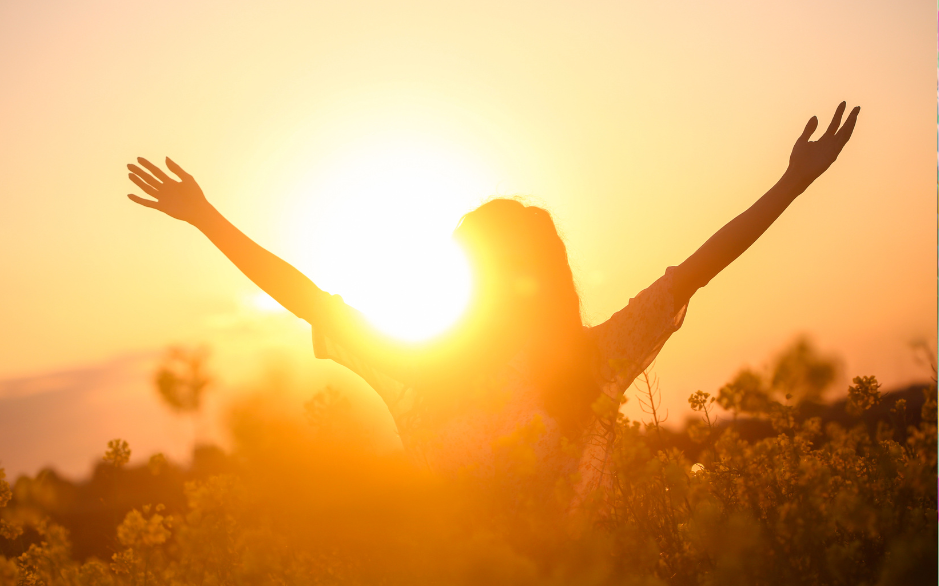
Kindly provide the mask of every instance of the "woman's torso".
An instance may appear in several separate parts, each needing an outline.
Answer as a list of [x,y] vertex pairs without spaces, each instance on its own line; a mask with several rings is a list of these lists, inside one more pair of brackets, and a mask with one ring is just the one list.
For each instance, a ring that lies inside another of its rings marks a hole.
[[[636,377],[651,363],[669,336],[681,326],[687,306],[674,308],[670,267],[660,279],[631,299],[628,305],[602,324],[585,330],[597,352],[596,383],[600,393],[613,409],[599,409],[575,438],[564,437],[556,419],[547,412],[532,364],[524,350],[484,379],[448,388],[423,389],[408,381],[411,373],[388,360],[365,326],[363,319],[334,295],[325,300],[322,318],[314,329],[314,347],[317,357],[334,359],[363,377],[385,401],[394,418],[405,450],[417,461],[445,475],[470,474],[485,478],[503,473],[547,479],[566,478],[581,496],[611,481],[609,461],[615,435],[614,420],[620,398]],[[447,409],[435,410],[425,398],[430,393],[450,393],[455,397]]]

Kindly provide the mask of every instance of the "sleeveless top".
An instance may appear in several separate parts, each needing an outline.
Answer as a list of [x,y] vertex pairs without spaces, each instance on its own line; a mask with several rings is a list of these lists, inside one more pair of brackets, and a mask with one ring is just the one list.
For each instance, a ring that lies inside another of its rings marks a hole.
[[358,374],[382,397],[395,421],[403,444],[411,457],[441,474],[454,475],[469,473],[485,477],[497,474],[502,466],[527,466],[538,474],[565,474],[573,483],[575,497],[583,498],[596,489],[610,485],[612,478],[610,462],[615,432],[613,424],[622,397],[638,375],[647,369],[672,333],[681,327],[688,304],[675,308],[672,286],[673,267],[668,268],[665,274],[602,324],[587,329],[600,354],[599,390],[609,401],[609,409],[596,409],[579,442],[568,442],[561,434],[557,423],[544,409],[524,349],[473,392],[485,400],[472,402],[433,426],[416,425],[411,414],[420,399],[407,371],[375,340],[381,337],[361,314],[345,304],[339,296],[323,293],[312,320],[315,357],[333,360]]

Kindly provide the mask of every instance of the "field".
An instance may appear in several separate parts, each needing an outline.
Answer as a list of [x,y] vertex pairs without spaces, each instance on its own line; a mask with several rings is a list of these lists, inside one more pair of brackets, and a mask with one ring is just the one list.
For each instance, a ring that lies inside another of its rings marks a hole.
[[[145,466],[127,467],[131,446],[115,439],[87,482],[72,483],[49,471],[10,483],[0,475],[0,584],[91,585],[266,584],[936,584],[937,570],[936,381],[883,394],[875,377],[855,377],[845,398],[823,401],[834,372],[803,342],[780,357],[769,374],[745,370],[713,395],[699,391],[688,399],[698,417],[679,431],[661,426],[654,378],[641,379],[635,390],[649,414],[643,423],[618,416],[615,453],[616,485],[571,508],[569,478],[549,487],[528,481],[532,468],[530,443],[538,429],[522,429],[500,443],[518,466],[495,481],[438,478],[410,463],[400,452],[378,453],[340,390],[327,389],[311,399],[303,419],[282,411],[262,394],[232,408],[228,423],[236,443],[229,451],[202,445],[185,469],[155,454]],[[173,378],[163,371],[161,388],[170,405],[186,403],[176,391],[198,392],[202,387],[185,373]]]

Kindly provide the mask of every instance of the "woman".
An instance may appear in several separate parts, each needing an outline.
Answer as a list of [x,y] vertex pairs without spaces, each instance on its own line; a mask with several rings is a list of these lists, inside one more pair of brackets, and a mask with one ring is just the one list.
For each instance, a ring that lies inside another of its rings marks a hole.
[[209,204],[195,180],[168,157],[165,163],[177,181],[143,158],[128,166],[131,180],[153,200],[130,194],[130,200],[188,222],[200,230],[249,278],[291,312],[312,324],[316,357],[333,359],[359,374],[382,396],[396,422],[401,439],[408,452],[434,469],[451,474],[468,471],[488,478],[506,469],[536,478],[569,477],[581,498],[611,481],[608,462],[613,440],[613,420],[621,396],[658,353],[670,335],[680,327],[691,296],[755,242],[792,201],[834,162],[854,130],[859,110],[856,106],[841,126],[846,104],[840,103],[826,132],[816,141],[808,141],[819,123],[812,117],[793,148],[788,169],[766,195],[716,233],[682,264],[667,269],[664,275],[603,324],[585,329],[565,248],[547,211],[498,198],[465,215],[454,234],[466,252],[475,278],[471,304],[462,321],[447,334],[422,344],[407,344],[380,334],[337,296],[320,291],[307,277],[245,236]]

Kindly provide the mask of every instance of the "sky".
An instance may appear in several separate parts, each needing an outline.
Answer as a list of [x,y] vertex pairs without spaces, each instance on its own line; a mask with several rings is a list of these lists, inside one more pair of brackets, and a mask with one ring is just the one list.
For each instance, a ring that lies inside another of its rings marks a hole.
[[335,377],[367,393],[355,379],[313,358],[308,325],[281,314],[193,228],[129,203],[125,164],[141,155],[160,162],[168,154],[198,180],[212,203],[246,233],[387,328],[412,337],[428,333],[458,313],[465,279],[447,238],[463,214],[493,195],[520,195],[551,210],[568,247],[589,324],[601,323],[763,194],[783,174],[793,144],[812,114],[825,126],[840,100],[862,108],[856,132],[838,160],[754,246],[692,299],[685,321],[655,362],[665,406],[680,420],[690,392],[716,390],[746,364],[758,369],[800,334],[842,360],[841,393],[852,376],[874,374],[889,388],[928,377],[910,349],[911,341],[936,338],[936,196],[934,160],[935,6],[928,2],[486,2],[95,2],[4,1],[0,7],[0,195],[0,463],[16,474],[51,465],[76,475],[87,469],[104,437],[126,437],[140,454],[162,448],[182,455],[195,433],[163,410],[149,390],[153,367],[164,348],[177,343],[212,347],[216,404],[258,385],[276,364],[288,364],[302,382],[296,401]]

